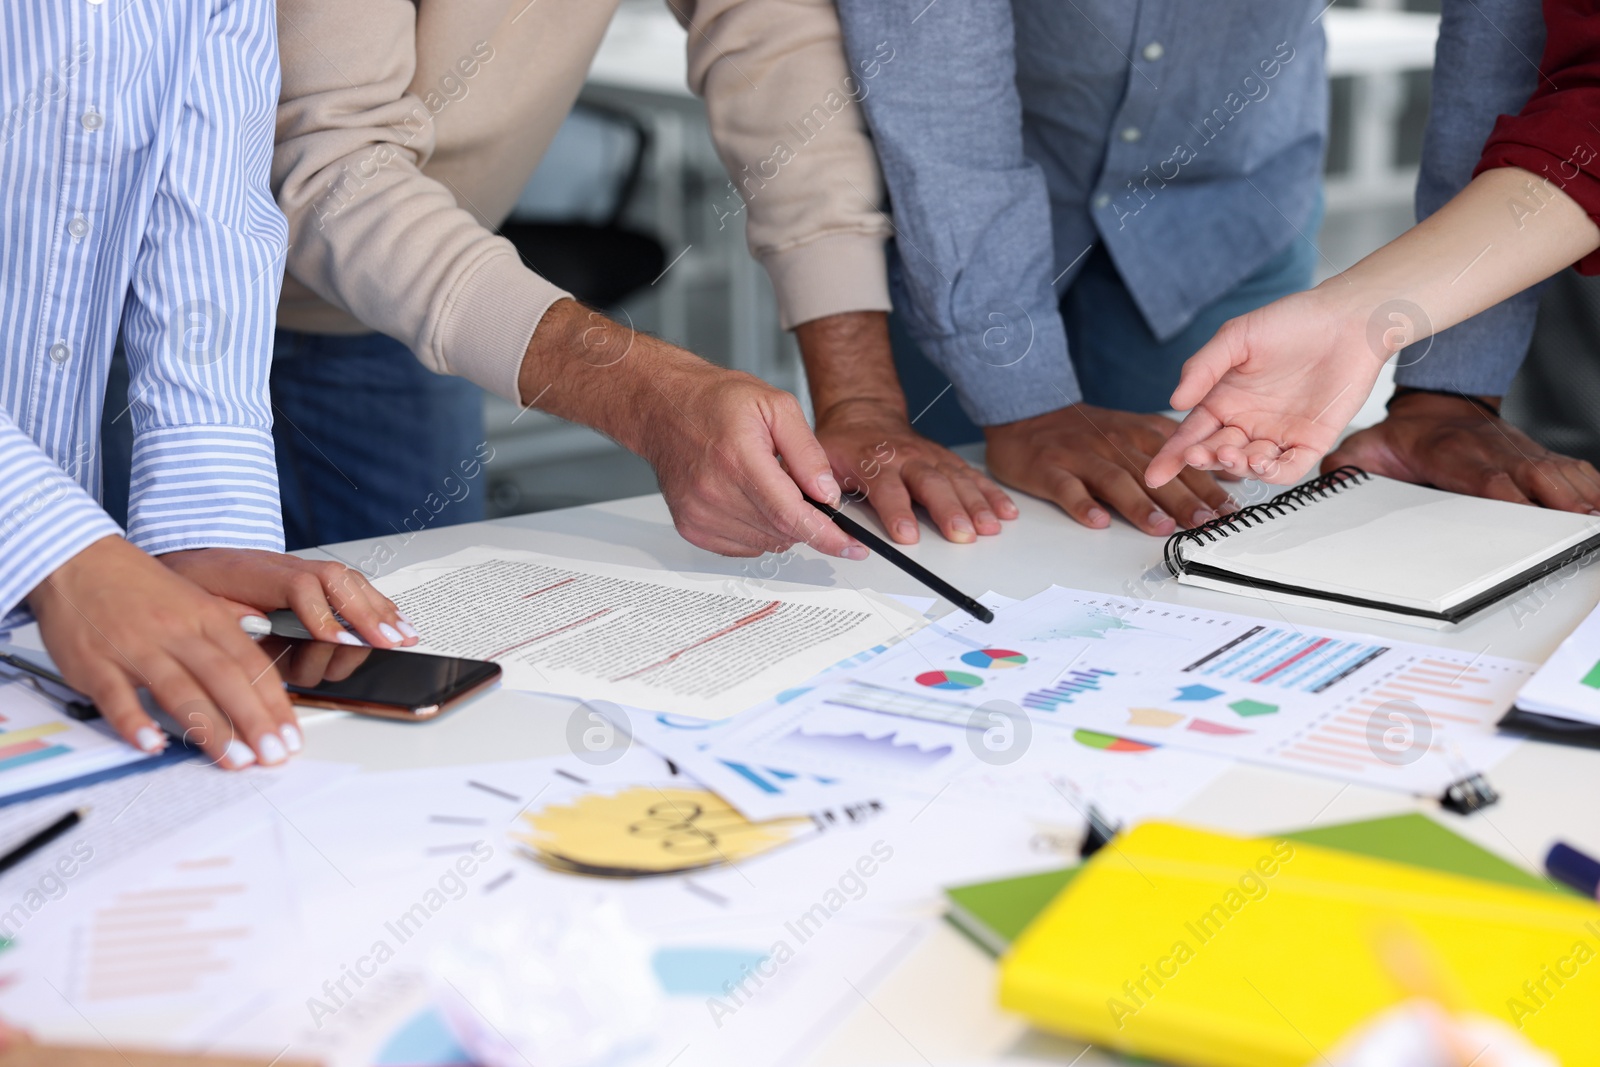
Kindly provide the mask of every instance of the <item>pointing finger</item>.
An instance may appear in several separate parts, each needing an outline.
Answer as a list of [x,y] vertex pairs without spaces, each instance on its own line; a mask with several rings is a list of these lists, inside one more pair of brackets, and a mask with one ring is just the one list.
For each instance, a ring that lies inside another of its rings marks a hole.
[[1188,414],[1155,454],[1145,472],[1145,484],[1151,488],[1159,488],[1172,480],[1185,466],[1184,456],[1190,447],[1202,443],[1222,428],[1222,421],[1204,408],[1196,408]]

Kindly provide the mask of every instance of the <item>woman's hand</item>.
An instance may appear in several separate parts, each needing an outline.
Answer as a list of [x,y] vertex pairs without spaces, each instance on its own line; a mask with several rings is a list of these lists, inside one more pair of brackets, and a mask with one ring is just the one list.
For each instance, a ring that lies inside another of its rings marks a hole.
[[273,663],[239,626],[237,610],[119,537],[105,537],[79,552],[32,590],[27,598],[48,651],[68,684],[91,698],[106,720],[126,741],[151,754],[166,748],[166,737],[143,708],[136,691],[142,688],[180,725],[186,741],[200,746],[217,764],[229,768],[279,763],[303,746],[296,718]]
[[311,635],[318,640],[353,645],[361,642],[335,619],[335,611],[371,646],[385,648],[417,644],[420,634],[389,599],[378,592],[360,572],[334,561],[309,560],[286,554],[246,549],[208,548],[167,553],[159,558],[163,564],[208,592],[229,602],[240,617],[286,608],[292,609]]
[[1144,478],[1151,487],[1163,486],[1185,468],[1216,470],[1278,484],[1294,484],[1313,471],[1366,400],[1386,359],[1415,337],[1415,328],[1398,311],[1394,322],[1369,331],[1367,321],[1317,289],[1288,296],[1228,322],[1184,366],[1171,403],[1188,414],[1150,462]]

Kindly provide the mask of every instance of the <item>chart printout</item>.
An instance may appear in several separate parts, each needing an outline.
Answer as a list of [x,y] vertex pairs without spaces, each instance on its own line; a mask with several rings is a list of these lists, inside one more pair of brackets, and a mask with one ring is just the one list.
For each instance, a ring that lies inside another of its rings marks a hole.
[[932,626],[854,674],[851,707],[957,725],[975,709],[999,700],[1016,707],[1035,725],[1085,729],[1407,791],[1436,793],[1473,771],[1487,770],[1515,745],[1494,733],[1494,725],[1532,672],[1532,665],[1514,660],[1185,606],[1054,587],[1000,611],[991,625]]

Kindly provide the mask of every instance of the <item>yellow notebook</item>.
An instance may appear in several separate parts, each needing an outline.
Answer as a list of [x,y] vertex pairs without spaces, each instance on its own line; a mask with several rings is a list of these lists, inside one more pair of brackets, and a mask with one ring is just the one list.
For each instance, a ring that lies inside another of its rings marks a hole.
[[1197,1067],[1284,1067],[1318,1062],[1355,1027],[1408,995],[1380,957],[1385,939],[1401,935],[1419,945],[1456,999],[1511,1025],[1570,1067],[1600,1064],[1600,906],[1585,900],[1526,890],[1283,840],[1237,838],[1172,824],[1147,822],[1102,849],[1018,941],[1001,963],[1001,1003],[1039,1026],[1116,1050]]

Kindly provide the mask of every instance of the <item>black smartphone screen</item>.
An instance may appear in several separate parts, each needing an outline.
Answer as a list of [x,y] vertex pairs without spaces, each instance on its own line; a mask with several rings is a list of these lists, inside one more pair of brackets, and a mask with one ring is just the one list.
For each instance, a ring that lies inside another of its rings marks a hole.
[[344,645],[269,634],[259,639],[259,647],[273,660],[289,693],[352,705],[382,705],[402,709],[437,708],[499,676],[500,666],[491,662],[388,649]]

